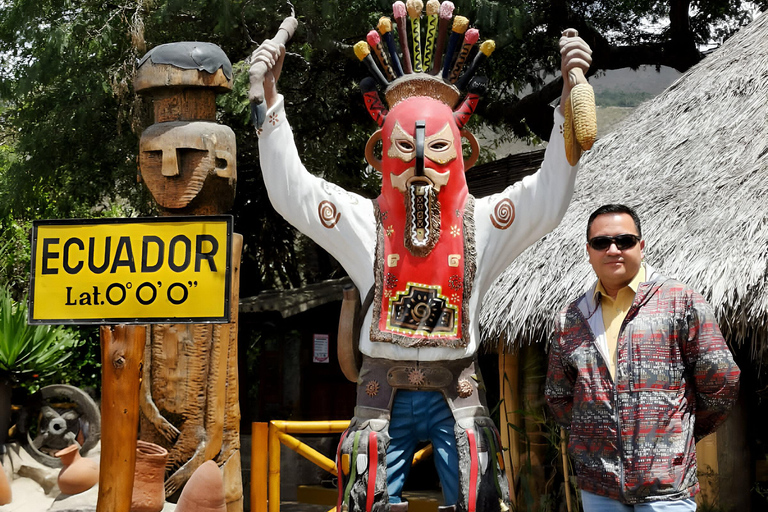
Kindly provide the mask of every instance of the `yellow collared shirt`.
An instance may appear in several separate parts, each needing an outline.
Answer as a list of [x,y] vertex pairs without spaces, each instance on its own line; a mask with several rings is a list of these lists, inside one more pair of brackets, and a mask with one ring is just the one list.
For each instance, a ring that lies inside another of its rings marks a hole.
[[645,282],[645,268],[643,264],[631,282],[617,293],[616,299],[611,298],[606,292],[601,282],[599,280],[594,293],[601,295],[601,305],[603,321],[607,342],[609,359],[608,363],[611,376],[615,379],[616,366],[617,362],[617,345],[620,328],[631,306],[640,283]]

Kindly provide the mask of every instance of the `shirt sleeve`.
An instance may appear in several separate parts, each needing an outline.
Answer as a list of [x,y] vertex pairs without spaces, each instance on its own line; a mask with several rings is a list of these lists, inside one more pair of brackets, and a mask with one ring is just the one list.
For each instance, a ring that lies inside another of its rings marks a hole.
[[698,440],[713,432],[723,423],[738,397],[740,370],[734,361],[731,352],[722,335],[711,307],[702,296],[695,292],[690,293],[688,315],[688,334],[686,343],[683,349],[683,356],[688,373],[692,378],[695,389],[696,405],[696,419],[694,431],[695,438]]
[[478,267],[478,285],[481,293],[487,290],[497,278],[521,252],[557,226],[568,208],[573,192],[578,165],[572,166],[566,160],[563,133],[564,118],[557,107],[554,111],[554,125],[541,168],[534,174],[523,179],[499,193],[476,200],[475,214],[477,245],[482,252]]
[[572,368],[564,362],[562,351],[562,327],[564,314],[561,313],[555,321],[555,328],[554,335],[549,351],[547,375],[545,385],[545,398],[558,424],[570,431],[571,425],[573,398],[576,375]]
[[291,128],[286,119],[283,96],[279,95],[278,99],[268,111],[264,125],[258,132],[260,163],[269,198],[275,210],[297,229],[311,238],[339,261],[362,292],[373,284],[373,263],[375,251],[375,220],[373,204],[370,200],[349,192],[308,172],[300,159]]

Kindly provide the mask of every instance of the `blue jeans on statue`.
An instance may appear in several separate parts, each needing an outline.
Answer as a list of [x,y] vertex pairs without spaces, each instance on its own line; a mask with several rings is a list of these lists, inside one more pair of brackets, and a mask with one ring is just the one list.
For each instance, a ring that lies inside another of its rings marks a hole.
[[422,441],[432,441],[435,466],[442,485],[445,504],[452,505],[458,502],[458,456],[454,431],[455,420],[445,399],[440,392],[399,390],[395,394],[391,414],[389,429],[390,442],[387,454],[387,478],[389,503],[400,503],[402,489],[410,470],[412,460],[418,443]]
[[689,499],[669,501],[660,501],[631,505],[626,505],[609,498],[584,491],[581,491],[584,512],[696,512],[696,504],[693,499]]

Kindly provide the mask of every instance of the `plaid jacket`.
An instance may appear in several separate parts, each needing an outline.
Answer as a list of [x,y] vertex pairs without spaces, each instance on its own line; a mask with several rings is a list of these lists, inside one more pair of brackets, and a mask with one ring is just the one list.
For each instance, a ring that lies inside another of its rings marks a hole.
[[641,284],[619,332],[615,383],[595,342],[596,338],[586,319],[600,312],[592,289],[568,306],[558,317],[550,352],[545,394],[557,421],[570,431],[568,447],[580,489],[631,504],[661,500],[686,499],[699,492],[694,442],[714,431],[724,421],[738,394],[739,371],[716,323],[712,309],[701,296],[684,284],[657,274],[648,266],[648,281]]

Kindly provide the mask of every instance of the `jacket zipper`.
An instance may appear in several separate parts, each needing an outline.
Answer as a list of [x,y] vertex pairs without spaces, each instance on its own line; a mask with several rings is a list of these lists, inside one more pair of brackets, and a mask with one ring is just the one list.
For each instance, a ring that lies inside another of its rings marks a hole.
[[[617,439],[619,451],[619,466],[620,488],[620,494],[625,501],[628,499],[625,493],[625,481],[624,454],[621,430],[621,425],[618,400],[618,389],[616,381],[614,381],[614,396],[615,404],[614,404],[617,429]],[[628,310],[620,328],[617,339],[617,346],[616,377],[619,373],[618,356],[618,347],[629,318],[639,309],[639,302],[636,302],[641,289],[639,286],[636,293],[635,300]],[[634,389],[631,367],[633,364],[633,353],[631,340],[627,340],[627,363],[628,367],[627,377],[629,381],[630,390]]]
[[[616,379],[612,377],[611,381],[613,385],[613,401],[614,415],[617,431],[617,448],[619,452],[618,462],[619,472],[620,486],[619,490],[620,496],[624,497],[624,483],[625,481],[623,459],[623,446],[621,436],[621,425],[619,416],[618,399],[618,389],[616,383]],[[590,324],[579,309],[582,320],[587,326],[587,330],[592,336],[592,343],[596,350],[598,357],[602,360],[610,377],[609,365],[596,345],[596,338],[589,325]],[[617,340],[617,363],[616,376],[618,376],[618,341],[621,337],[626,320],[626,316],[624,321],[621,326]],[[632,306],[627,314],[627,318],[632,308]]]

